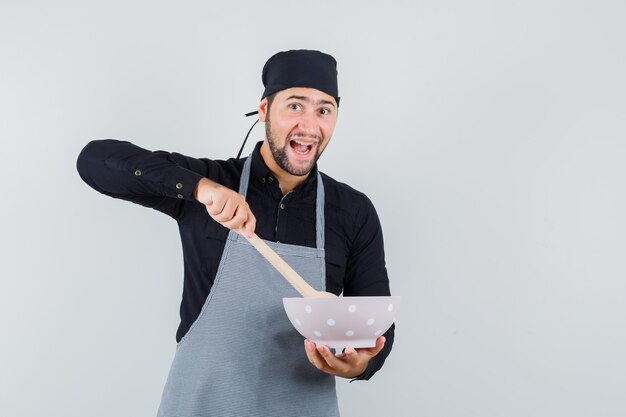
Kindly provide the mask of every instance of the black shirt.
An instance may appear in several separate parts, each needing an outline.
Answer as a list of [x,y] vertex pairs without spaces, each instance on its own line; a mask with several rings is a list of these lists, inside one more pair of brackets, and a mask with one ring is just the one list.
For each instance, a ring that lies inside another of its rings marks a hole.
[[[162,212],[177,220],[183,248],[184,266],[184,282],[180,313],[181,320],[176,336],[177,341],[181,340],[200,313],[213,283],[229,231],[210,217],[205,206],[193,199],[193,190],[202,176],[237,191],[245,158],[222,160],[199,159],[164,151],[150,151],[125,141],[107,139],[92,141],[85,146],[77,159],[77,169],[82,179],[94,189],[106,195],[130,201]],[[356,296],[390,295],[389,284],[385,264],[382,232],[378,217],[372,203],[364,194],[321,173],[325,191],[325,220],[326,290],[337,295]],[[259,152],[262,141],[254,149],[249,186],[246,199],[257,220],[255,233],[264,240],[311,247],[316,247],[315,210],[317,179],[317,164],[305,181],[283,197],[277,180],[266,166]],[[394,336],[394,325],[385,333],[386,343],[382,351],[371,360],[366,371],[355,379],[368,379],[381,368],[392,347]]]

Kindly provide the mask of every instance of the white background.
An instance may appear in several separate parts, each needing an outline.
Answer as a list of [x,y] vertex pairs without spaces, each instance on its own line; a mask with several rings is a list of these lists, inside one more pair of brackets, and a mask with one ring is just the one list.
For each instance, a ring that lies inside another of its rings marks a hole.
[[[304,48],[323,50],[337,57],[342,100],[336,132],[319,165],[324,172],[366,193],[376,205],[383,225],[393,294],[404,296],[394,349],[384,368],[370,382],[338,383],[342,416],[414,416],[433,417],[626,416],[626,259],[625,255],[626,101],[626,5],[621,1],[481,1],[307,2],[285,1],[212,3],[147,1],[57,2],[3,0],[0,4],[0,133],[2,160],[0,283],[0,416],[154,416],[173,354],[182,282],[182,256],[176,222],[155,211],[100,195],[81,181],[74,167],[77,154],[91,138],[121,138],[145,147],[219,159],[234,157],[251,122],[242,113],[256,109],[262,90],[260,70],[268,57],[280,50]],[[256,127],[250,141],[262,139],[263,129]]]

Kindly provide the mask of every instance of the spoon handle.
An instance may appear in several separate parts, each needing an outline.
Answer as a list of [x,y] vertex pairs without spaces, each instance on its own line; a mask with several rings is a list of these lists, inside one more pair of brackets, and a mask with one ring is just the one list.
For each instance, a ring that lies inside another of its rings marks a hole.
[[266,258],[287,281],[304,297],[317,297],[324,296],[312,287],[294,270],[274,251],[255,234],[250,238],[247,237],[243,228],[239,229],[239,231],[257,250],[260,254]]

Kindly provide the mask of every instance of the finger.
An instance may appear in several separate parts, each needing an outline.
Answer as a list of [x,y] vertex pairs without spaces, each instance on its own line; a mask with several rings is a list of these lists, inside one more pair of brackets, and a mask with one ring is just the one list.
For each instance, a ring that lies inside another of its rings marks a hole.
[[224,223],[229,221],[233,219],[236,210],[238,206],[238,201],[234,198],[228,198],[221,212],[214,216],[215,220],[223,224]]
[[248,216],[248,218],[245,224],[244,224],[246,236],[250,237],[251,238],[255,230],[256,226],[256,219],[254,215],[253,215],[251,211],[249,211]]
[[358,354],[359,353],[364,353],[371,357],[375,356],[381,351],[384,346],[386,339],[384,336],[381,336],[377,338],[376,342],[376,346],[371,348],[363,348],[357,349]]
[[318,345],[317,350],[320,354],[325,362],[325,365],[340,373],[347,371],[348,367],[343,360],[336,357],[327,346],[323,345]]
[[318,369],[323,372],[333,375],[337,374],[332,368],[328,366],[328,364],[324,358],[318,350],[318,346],[313,342],[309,341],[309,347],[312,361],[311,363]]
[[236,210],[232,219],[228,221],[222,223],[222,225],[239,233],[239,228],[243,225],[247,217],[246,218],[245,208],[239,206]]
[[348,362],[352,363],[356,363],[359,359],[359,355],[356,349],[352,348],[345,348],[343,354],[342,359]]
[[372,356],[376,356],[383,348],[385,344],[386,340],[387,339],[383,336],[381,336],[377,338],[375,347],[371,349]]
[[209,201],[206,205],[206,208],[209,214],[213,217],[217,215],[222,212],[223,209],[226,201],[223,199],[213,199],[213,197],[211,197]]
[[307,357],[313,366],[320,370],[325,371],[325,365],[324,367],[325,362],[317,350],[315,343],[311,342],[307,338],[304,343],[305,343],[305,349]]

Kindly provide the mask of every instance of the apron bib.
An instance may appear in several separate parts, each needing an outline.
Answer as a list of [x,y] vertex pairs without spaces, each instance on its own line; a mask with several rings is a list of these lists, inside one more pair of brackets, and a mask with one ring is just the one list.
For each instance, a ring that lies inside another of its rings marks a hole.
[[[175,355],[162,396],[158,417],[223,417],[227,416],[250,417],[339,417],[334,377],[316,369],[307,359],[302,337],[291,325],[283,308],[282,297],[299,297],[295,289],[242,237],[230,230],[213,285],[199,316],[177,346]],[[317,181],[316,224],[317,248],[264,241],[275,251],[315,289],[324,291],[326,282],[324,246],[324,191],[321,176],[318,172]],[[245,196],[247,192],[252,154],[244,164],[238,192]]]

